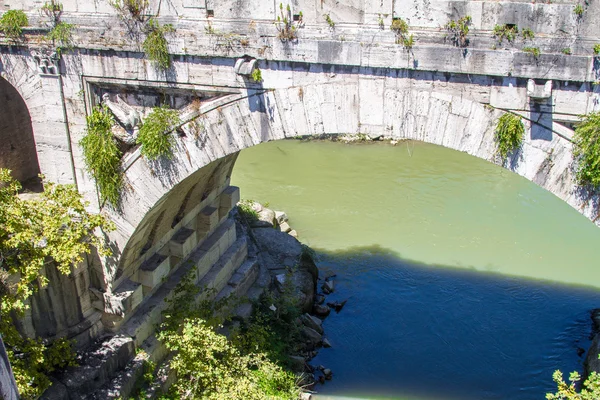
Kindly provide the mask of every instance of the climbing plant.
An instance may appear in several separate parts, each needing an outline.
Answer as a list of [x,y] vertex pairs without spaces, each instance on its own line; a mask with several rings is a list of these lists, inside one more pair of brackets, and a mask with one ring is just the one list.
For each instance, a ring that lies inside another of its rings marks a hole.
[[76,188],[71,185],[58,185],[44,181],[44,191],[37,198],[25,200],[17,196],[22,186],[10,177],[10,170],[0,169],[0,253],[0,329],[15,376],[21,399],[35,399],[51,384],[48,376],[53,370],[74,364],[74,356],[69,340],[59,340],[50,345],[38,339],[31,339],[21,336],[13,322],[13,316],[21,317],[28,308],[28,300],[38,288],[46,286],[49,280],[40,271],[52,262],[63,275],[70,273],[71,267],[82,262],[85,254],[89,254],[93,245],[103,256],[108,253],[103,241],[92,233],[98,228],[110,230],[115,227],[101,215],[89,213]]
[[455,46],[462,47],[466,47],[468,44],[467,36],[469,32],[469,26],[472,20],[470,16],[466,16],[456,20],[452,20],[447,23],[445,27],[448,32],[448,36]]
[[171,65],[171,58],[168,51],[168,43],[165,37],[166,33],[174,32],[174,27],[170,24],[166,24],[161,26],[157,20],[151,17],[146,27],[147,35],[142,45],[142,47],[148,59],[154,63],[159,69],[168,69]]
[[7,10],[0,18],[0,32],[1,32],[8,37],[14,40],[19,38],[22,34],[22,28],[28,26],[29,23],[26,14],[21,10]]
[[596,188],[600,188],[600,112],[595,112],[584,116],[582,121],[575,127],[573,154],[576,162],[576,175],[578,182],[582,185],[588,185]]
[[510,113],[504,113],[498,120],[495,132],[495,139],[497,147],[497,152],[500,156],[502,160],[506,159],[510,153],[521,147],[523,141],[524,131],[524,126],[522,122],[521,117]]
[[100,106],[96,106],[87,118],[87,127],[86,134],[80,142],[83,152],[84,161],[88,171],[95,178],[100,195],[101,202],[106,201],[114,205],[118,204],[123,179],[120,164],[122,154],[118,147],[111,130],[113,125],[113,119],[111,113],[106,107]]
[[180,122],[178,111],[164,106],[154,108],[144,121],[137,138],[137,143],[141,145],[141,154],[149,160],[153,160],[161,157],[172,158],[172,147],[174,143],[174,136],[170,133]]

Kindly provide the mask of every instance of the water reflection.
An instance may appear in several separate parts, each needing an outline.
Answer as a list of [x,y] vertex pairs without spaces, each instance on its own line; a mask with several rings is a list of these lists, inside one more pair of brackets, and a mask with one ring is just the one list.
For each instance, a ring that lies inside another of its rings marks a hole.
[[589,310],[600,306],[600,293],[598,289],[516,278],[466,269],[426,265],[404,260],[399,255],[376,246],[355,248],[341,252],[319,252],[321,275],[337,274],[336,291],[327,301],[350,299],[341,313],[331,315],[325,322],[325,330],[334,348],[322,350],[312,364],[322,364],[334,371],[334,379],[317,388],[322,395],[366,398],[421,399],[527,399],[544,398],[544,393],[553,389],[552,372],[556,369],[581,371],[583,358],[578,355],[578,348],[588,348],[591,329]]

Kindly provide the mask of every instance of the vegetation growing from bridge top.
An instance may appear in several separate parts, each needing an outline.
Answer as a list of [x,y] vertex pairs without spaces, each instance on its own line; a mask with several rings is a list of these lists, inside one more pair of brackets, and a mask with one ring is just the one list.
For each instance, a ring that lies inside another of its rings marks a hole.
[[394,18],[390,27],[391,30],[395,33],[396,37],[396,44],[402,44],[408,51],[412,48],[414,44],[414,37],[412,34],[408,35],[408,23],[404,19],[400,18]]
[[7,10],[0,18],[0,32],[1,32],[8,37],[14,40],[18,39],[22,34],[22,28],[28,26],[29,22],[27,17],[25,13],[21,10]]
[[469,26],[471,23],[472,19],[469,15],[456,20],[452,20],[447,23],[445,27],[448,32],[447,36],[452,42],[456,46],[460,47],[464,47],[468,46],[468,41],[467,36],[469,32]]
[[150,18],[146,27],[147,36],[142,45],[142,47],[148,59],[154,63],[159,69],[165,70],[171,67],[171,58],[168,51],[168,43],[164,35],[175,31],[171,24],[166,24],[162,26],[160,24],[155,18]]
[[130,17],[137,21],[141,21],[148,6],[148,0],[111,0],[110,5],[114,8],[120,13],[122,18]]
[[120,195],[123,179],[122,173],[120,169],[120,163],[122,155],[114,138],[111,130],[114,123],[111,113],[106,107],[100,106],[96,106],[87,118],[87,125],[86,134],[80,142],[83,152],[84,162],[88,171],[96,180],[101,202],[107,201],[113,205],[117,205]]
[[180,122],[178,111],[164,106],[153,108],[149,115],[146,117],[137,137],[137,143],[141,145],[141,154],[149,160],[154,160],[160,157],[172,158],[172,147],[174,143],[174,136],[170,133]]
[[595,112],[584,116],[582,121],[575,126],[574,143],[574,147],[573,152],[576,164],[576,175],[578,182],[582,185],[590,186],[596,189],[600,187],[600,112]]
[[298,16],[296,21],[295,21],[289,4],[286,6],[285,11],[282,3],[281,2],[279,7],[280,11],[280,14],[275,22],[275,25],[278,32],[278,38],[283,42],[292,41],[297,40],[298,36],[298,30],[303,24],[303,13],[299,12]]
[[521,147],[523,140],[524,132],[524,128],[521,117],[510,113],[504,113],[498,120],[495,132],[495,139],[497,147],[497,153],[503,162],[509,155],[509,154]]
[[61,21],[61,15],[63,11],[63,7],[61,3],[55,0],[51,0],[50,2],[46,2],[42,7],[41,10],[45,15],[51,19],[52,28],[45,38],[53,42],[53,44],[57,45],[57,50],[59,54],[63,51],[73,48],[72,37],[72,30],[76,27],[72,24],[66,23]]
[[592,372],[588,378],[583,384],[583,385],[579,392],[577,388],[577,383],[582,379],[578,372],[572,372],[569,377],[569,383],[565,383],[562,372],[558,370],[553,373],[553,379],[557,386],[557,393],[546,393],[546,400],[595,400],[600,399],[600,375],[596,372]]
[[524,41],[525,40],[531,40],[535,38],[535,34],[534,33],[531,29],[527,28],[523,28],[521,31],[521,35]]
[[44,192],[35,199],[25,200],[17,195],[21,188],[20,184],[12,179],[8,170],[0,168],[0,255],[0,329],[14,373],[20,394],[22,399],[36,399],[51,384],[48,375],[54,370],[75,363],[69,340],[59,340],[50,345],[38,339],[31,339],[21,336],[13,322],[13,317],[22,317],[28,308],[28,300],[38,288],[46,286],[48,281],[42,270],[54,264],[61,273],[69,275],[72,267],[82,263],[84,254],[90,254],[92,245],[96,247],[101,255],[108,255],[102,240],[93,234],[95,229],[100,228],[111,230],[115,227],[101,215],[88,213],[77,189],[72,185],[58,185],[48,182],[44,183]]
[[517,38],[519,31],[517,26],[510,24],[505,24],[501,25],[496,25],[494,28],[493,33],[497,40],[500,45],[505,38],[509,42],[513,42]]
[[530,54],[534,56],[534,58],[538,58],[539,57],[541,53],[539,48],[537,47],[523,47],[522,51],[526,53]]

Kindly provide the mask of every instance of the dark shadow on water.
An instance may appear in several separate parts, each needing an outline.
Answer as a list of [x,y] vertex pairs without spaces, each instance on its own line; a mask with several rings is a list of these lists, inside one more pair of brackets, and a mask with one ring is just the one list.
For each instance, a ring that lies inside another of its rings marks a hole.
[[402,259],[398,254],[376,246],[369,246],[334,252],[317,251],[321,278],[335,273],[336,290],[326,301],[349,300],[340,314],[333,313],[324,322],[326,334],[333,345],[332,349],[323,349],[312,363],[333,369],[334,379],[316,388],[321,394],[368,398],[419,399],[544,399],[545,393],[553,390],[552,374],[557,368],[566,373],[575,370],[581,371],[584,356],[577,353],[588,349],[591,330],[590,311],[600,305],[600,289],[576,286],[501,275],[472,269],[422,264]]

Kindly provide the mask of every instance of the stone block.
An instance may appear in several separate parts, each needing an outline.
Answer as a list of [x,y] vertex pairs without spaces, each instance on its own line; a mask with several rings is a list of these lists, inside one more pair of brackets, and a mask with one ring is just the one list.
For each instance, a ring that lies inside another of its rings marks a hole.
[[196,224],[198,237],[202,237],[210,232],[217,226],[219,219],[219,211],[217,208],[208,206],[201,210],[198,215]]
[[229,186],[221,193],[219,201],[220,201],[219,206],[219,217],[220,219],[226,216],[229,212],[240,200],[240,192],[238,187],[233,186]]
[[162,280],[170,272],[171,266],[171,258],[163,254],[156,253],[142,264],[138,272],[138,279],[141,284],[151,289],[158,285]]
[[188,256],[193,250],[196,246],[198,242],[196,232],[195,230],[183,227],[179,229],[171,239],[169,243],[170,250],[171,254],[175,256],[180,258],[184,258]]
[[121,317],[133,311],[141,302],[143,298],[142,285],[139,283],[134,282],[130,280],[126,280],[112,293],[104,293],[104,311],[109,314],[116,315]]

